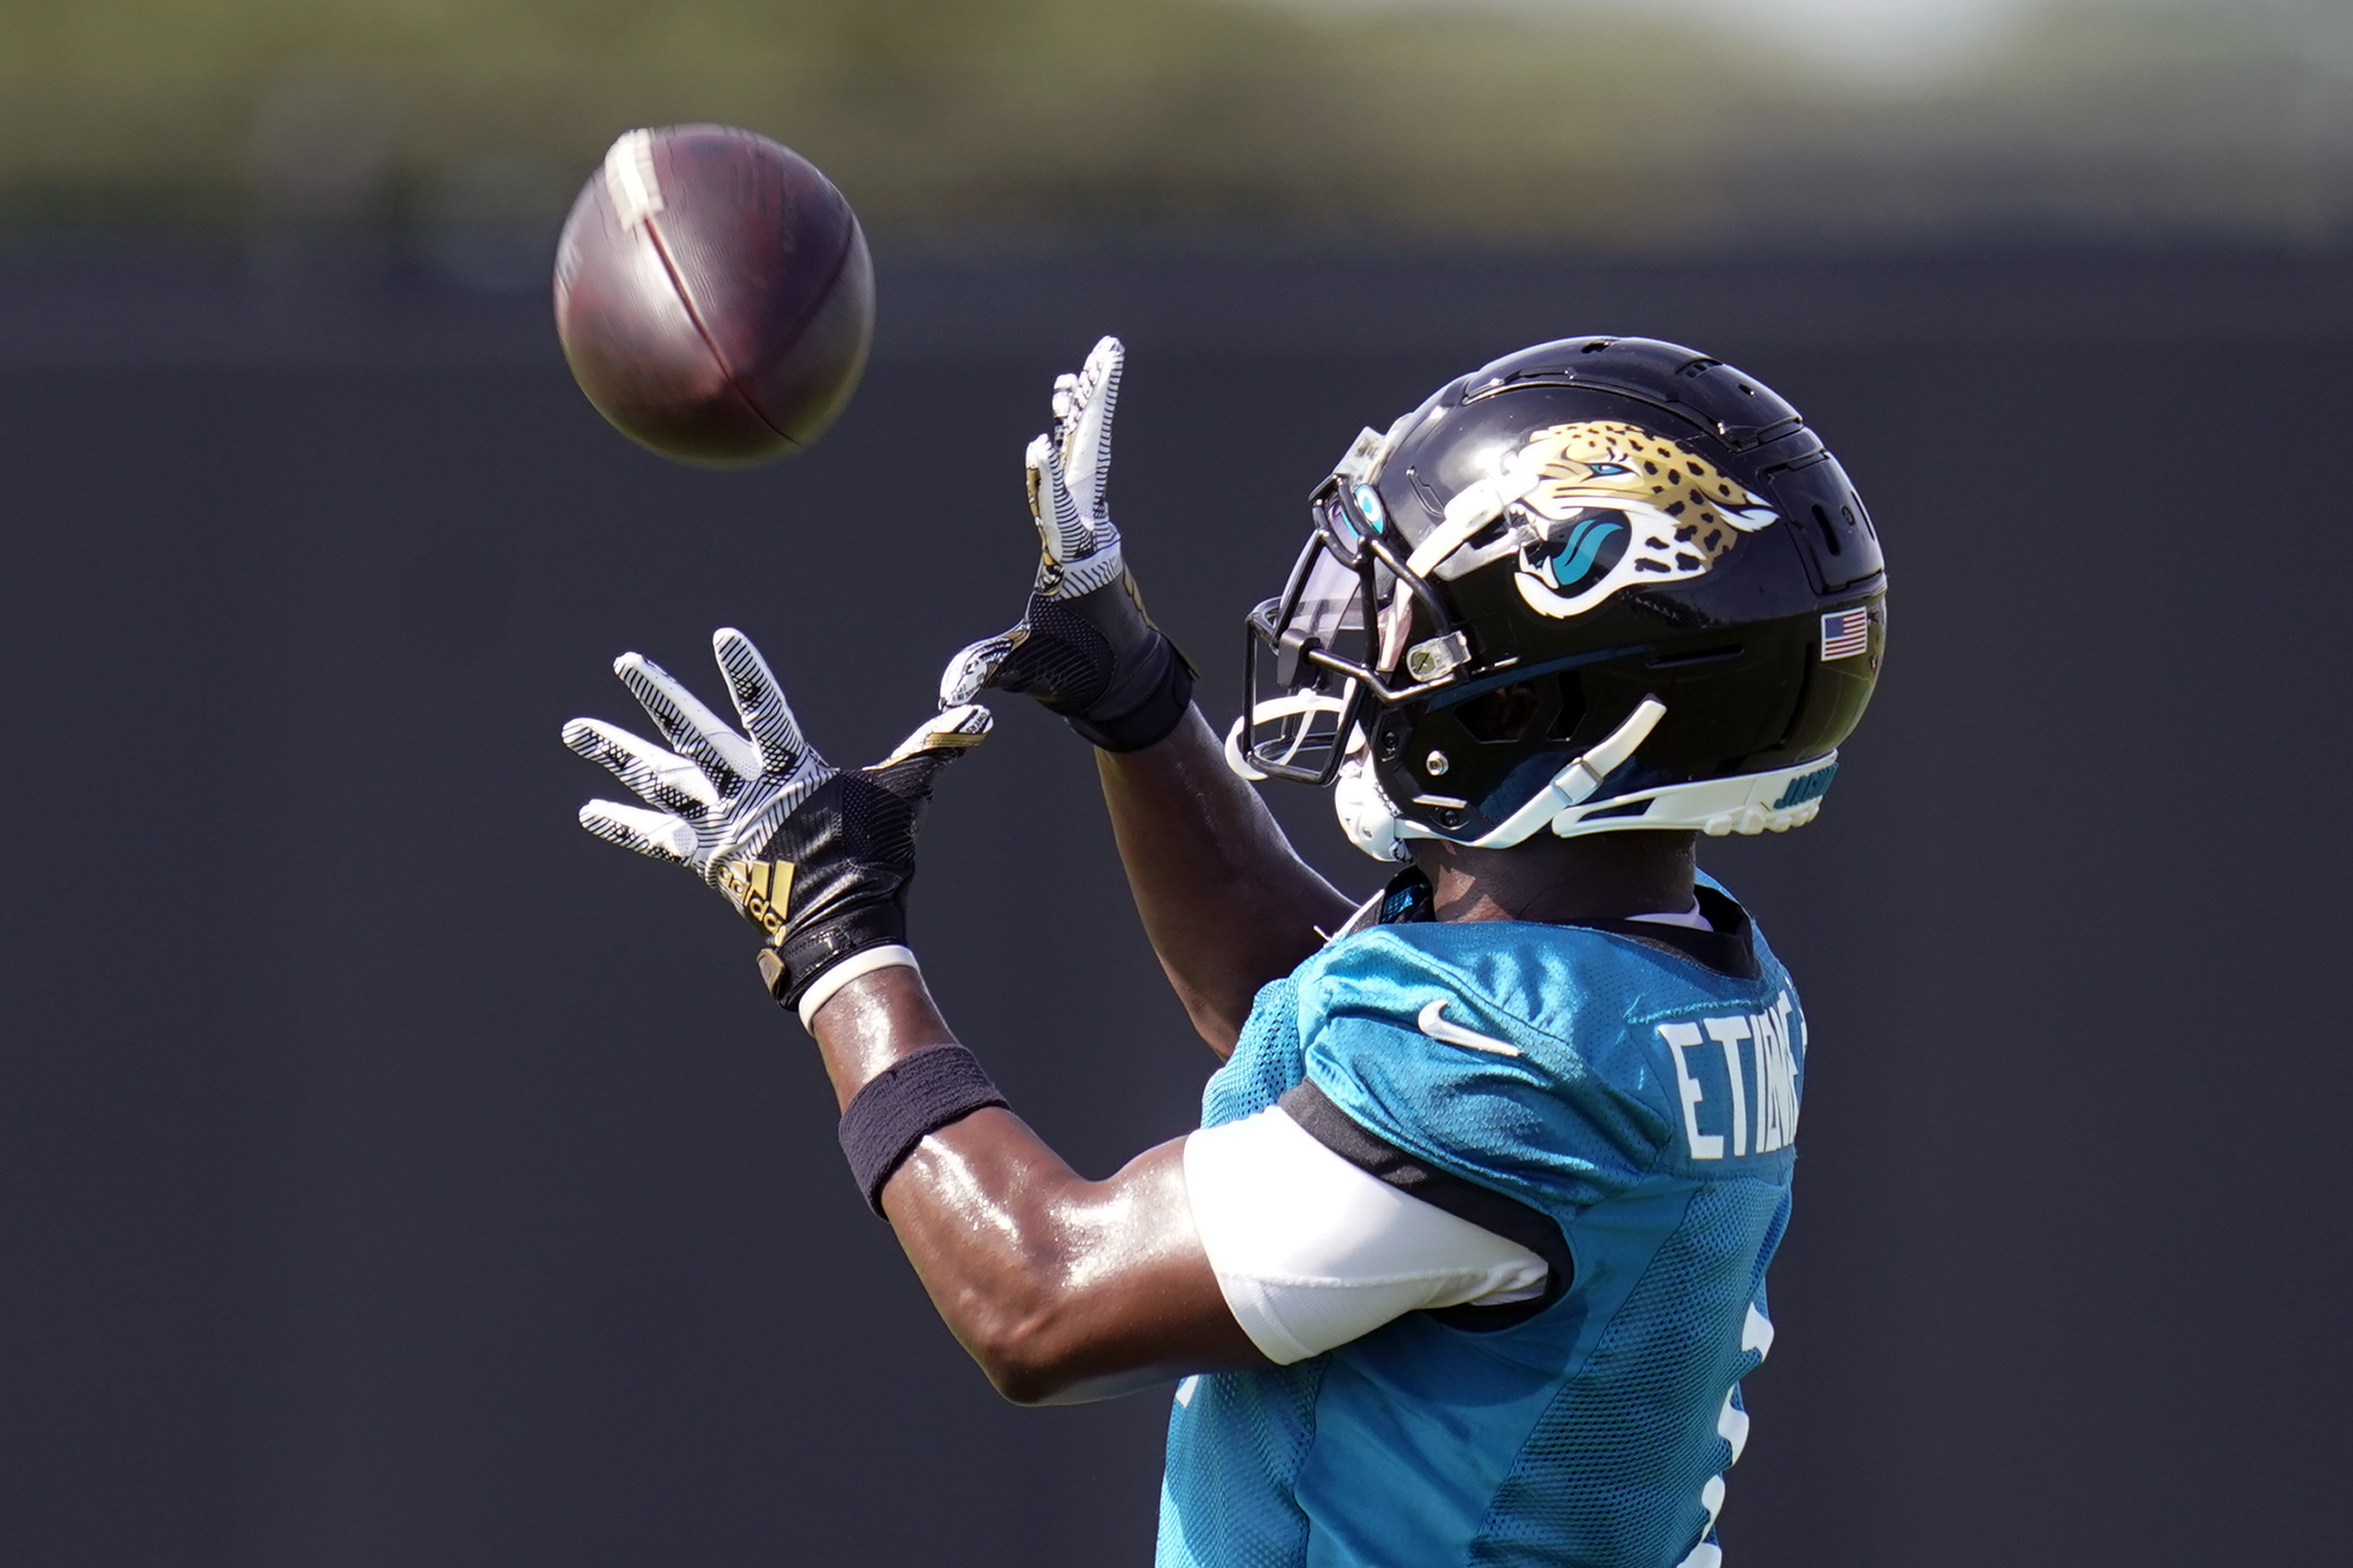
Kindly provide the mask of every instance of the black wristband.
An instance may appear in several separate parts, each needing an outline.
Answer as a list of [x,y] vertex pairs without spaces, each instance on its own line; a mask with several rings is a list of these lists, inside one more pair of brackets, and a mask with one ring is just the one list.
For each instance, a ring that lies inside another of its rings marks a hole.
[[1155,743],[1175,731],[1190,704],[1196,682],[1196,671],[1174,643],[1160,633],[1158,651],[1166,658],[1166,668],[1145,700],[1127,711],[1112,718],[1092,720],[1067,715],[1067,721],[1076,732],[1100,749],[1114,752],[1135,752]]
[[924,1137],[981,1109],[1008,1104],[971,1052],[959,1045],[938,1045],[915,1051],[878,1074],[859,1090],[840,1118],[838,1138],[863,1197],[877,1215],[881,1215],[881,1195],[885,1184]]

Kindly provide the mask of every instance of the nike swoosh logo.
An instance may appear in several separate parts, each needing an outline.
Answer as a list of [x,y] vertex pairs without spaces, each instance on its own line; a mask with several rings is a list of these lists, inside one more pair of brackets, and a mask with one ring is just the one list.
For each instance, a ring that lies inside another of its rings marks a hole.
[[1445,1019],[1442,1015],[1447,1004],[1446,998],[1430,1001],[1420,1011],[1417,1019],[1418,1027],[1426,1037],[1440,1042],[1508,1057],[1519,1057],[1522,1053],[1517,1047],[1504,1041],[1464,1028]]

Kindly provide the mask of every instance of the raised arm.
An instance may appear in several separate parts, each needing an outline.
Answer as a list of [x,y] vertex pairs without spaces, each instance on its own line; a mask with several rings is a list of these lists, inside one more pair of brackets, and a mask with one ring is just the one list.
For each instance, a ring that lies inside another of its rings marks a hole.
[[1308,958],[1352,913],[1352,902],[1299,858],[1255,790],[1227,767],[1221,744],[1197,708],[1188,707],[1174,731],[1152,746],[1128,752],[1097,752],[1098,768],[1118,848],[1148,937],[1198,1032],[1221,1058],[1230,1053],[1258,989]]
[[1033,694],[1096,746],[1116,839],[1149,939],[1199,1033],[1220,1056],[1229,1052],[1256,991],[1304,959],[1351,910],[1350,901],[1302,862],[1253,790],[1226,769],[1218,740],[1192,704],[1193,669],[1145,613],[1105,503],[1113,416],[1124,360],[1122,345],[1102,339],[1079,374],[1056,382],[1053,428],[1027,451],[1030,503],[1043,548],[1039,571],[1022,622],[959,653],[942,679],[942,707],[968,703],[985,688]]
[[[968,704],[937,715],[870,768],[834,769],[807,743],[768,667],[740,632],[713,638],[743,728],[729,726],[657,666],[630,654],[616,668],[654,721],[660,744],[594,719],[565,726],[566,743],[610,769],[645,805],[590,801],[580,820],[598,836],[696,871],[765,934],[759,967],[772,994],[816,1035],[842,1112],[841,1141],[860,1193],[891,1221],[946,1323],[1005,1394],[1026,1403],[1100,1397],[1183,1373],[1254,1367],[1318,1353],[1409,1310],[1526,1289],[1547,1270],[1542,1259],[1415,1199],[1311,1137],[1273,1106],[1241,1122],[1148,1151],[1105,1182],[1082,1179],[1016,1116],[941,1018],[906,947],[905,891],[913,873],[916,836],[935,773],[987,733],[987,710]],[[1371,1164],[1388,1172],[1400,1156],[1388,1150]]]
[[590,801],[579,816],[596,836],[696,871],[765,935],[759,965],[774,996],[812,1027],[845,1116],[844,1143],[869,1198],[892,1219],[946,1322],[1005,1394],[1022,1402],[1098,1397],[1185,1373],[1265,1363],[1226,1305],[1186,1202],[1181,1141],[1148,1152],[1107,1182],[1085,1182],[1008,1110],[939,1016],[905,946],[904,891],[913,874],[915,838],[936,773],[987,733],[987,710],[969,704],[940,714],[871,768],[835,769],[807,742],[766,662],[742,633],[723,629],[713,639],[743,728],[730,726],[658,666],[632,653],[615,667],[660,732],[659,745],[598,720],[575,720],[565,729],[569,746],[608,768],[646,804]]

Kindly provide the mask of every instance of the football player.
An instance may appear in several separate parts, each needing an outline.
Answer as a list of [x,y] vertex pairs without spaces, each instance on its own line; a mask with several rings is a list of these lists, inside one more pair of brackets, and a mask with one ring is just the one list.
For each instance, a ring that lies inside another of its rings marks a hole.
[[[1451,383],[1383,432],[1366,430],[1312,498],[1312,532],[1283,590],[1248,616],[1248,708],[1222,735],[1193,703],[1193,669],[1145,614],[1103,500],[1122,349],[1109,339],[1054,390],[1053,426],[1027,454],[1043,559],[1022,621],[950,663],[938,713],[879,764],[836,771],[809,746],[758,651],[732,629],[714,639],[740,728],[635,654],[617,667],[659,731],[659,745],[586,719],[565,734],[647,803],[590,802],[581,818],[597,835],[693,868],[760,927],[767,986],[813,1033],[842,1107],[841,1142],[864,1196],[893,1227],[946,1322],[1005,1394],[1024,1403],[1095,1398],[1176,1377],[1157,1559],[1166,1568],[1544,1563],[1710,1568],[1727,1470],[1748,1433],[1737,1384],[1772,1344],[1764,1277],[1786,1223],[1808,1036],[1794,986],[1738,902],[1694,867],[1697,836],[1784,830],[1811,818],[1873,687],[1884,644],[1884,574],[1873,528],[1841,468],[1791,407],[1751,376],[1667,342],[1594,337],[1535,346]],[[1148,936],[1201,1036],[1225,1062],[1208,1081],[1200,1131],[1143,1153],[1105,1182],[1081,1179],[1011,1110],[934,1005],[906,942],[904,901],[921,814],[937,770],[987,733],[984,689],[1032,694],[1092,743],[1117,842]],[[1271,776],[1327,787],[1350,838],[1395,874],[1360,908],[1298,858],[1251,786]]]

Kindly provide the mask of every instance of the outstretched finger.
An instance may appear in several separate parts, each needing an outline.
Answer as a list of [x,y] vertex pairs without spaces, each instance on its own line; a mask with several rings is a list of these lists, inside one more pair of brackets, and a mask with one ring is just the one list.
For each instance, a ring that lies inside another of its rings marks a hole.
[[1056,445],[1051,437],[1042,435],[1034,439],[1027,450],[1030,506],[1048,560],[1064,565],[1087,554],[1092,542],[1091,531],[1068,488]]
[[581,825],[596,837],[660,860],[677,863],[686,862],[695,847],[695,835],[687,822],[661,812],[601,800],[587,801],[577,815]]
[[576,753],[605,767],[642,799],[666,810],[697,816],[719,801],[721,793],[697,762],[676,754],[603,721],[578,718],[565,725],[563,740]]
[[659,666],[637,653],[628,653],[615,661],[615,673],[646,710],[672,748],[705,765],[707,771],[725,770],[744,780],[756,777],[760,770],[758,751]]
[[1070,395],[1070,411],[1066,419],[1057,419],[1065,476],[1082,512],[1091,517],[1102,517],[1112,449],[1112,423],[1124,368],[1124,347],[1117,338],[1105,335],[1091,352]]
[[731,695],[744,727],[760,751],[765,773],[790,774],[812,752],[782,688],[754,644],[742,631],[727,626],[713,633],[713,651],[728,680]]

